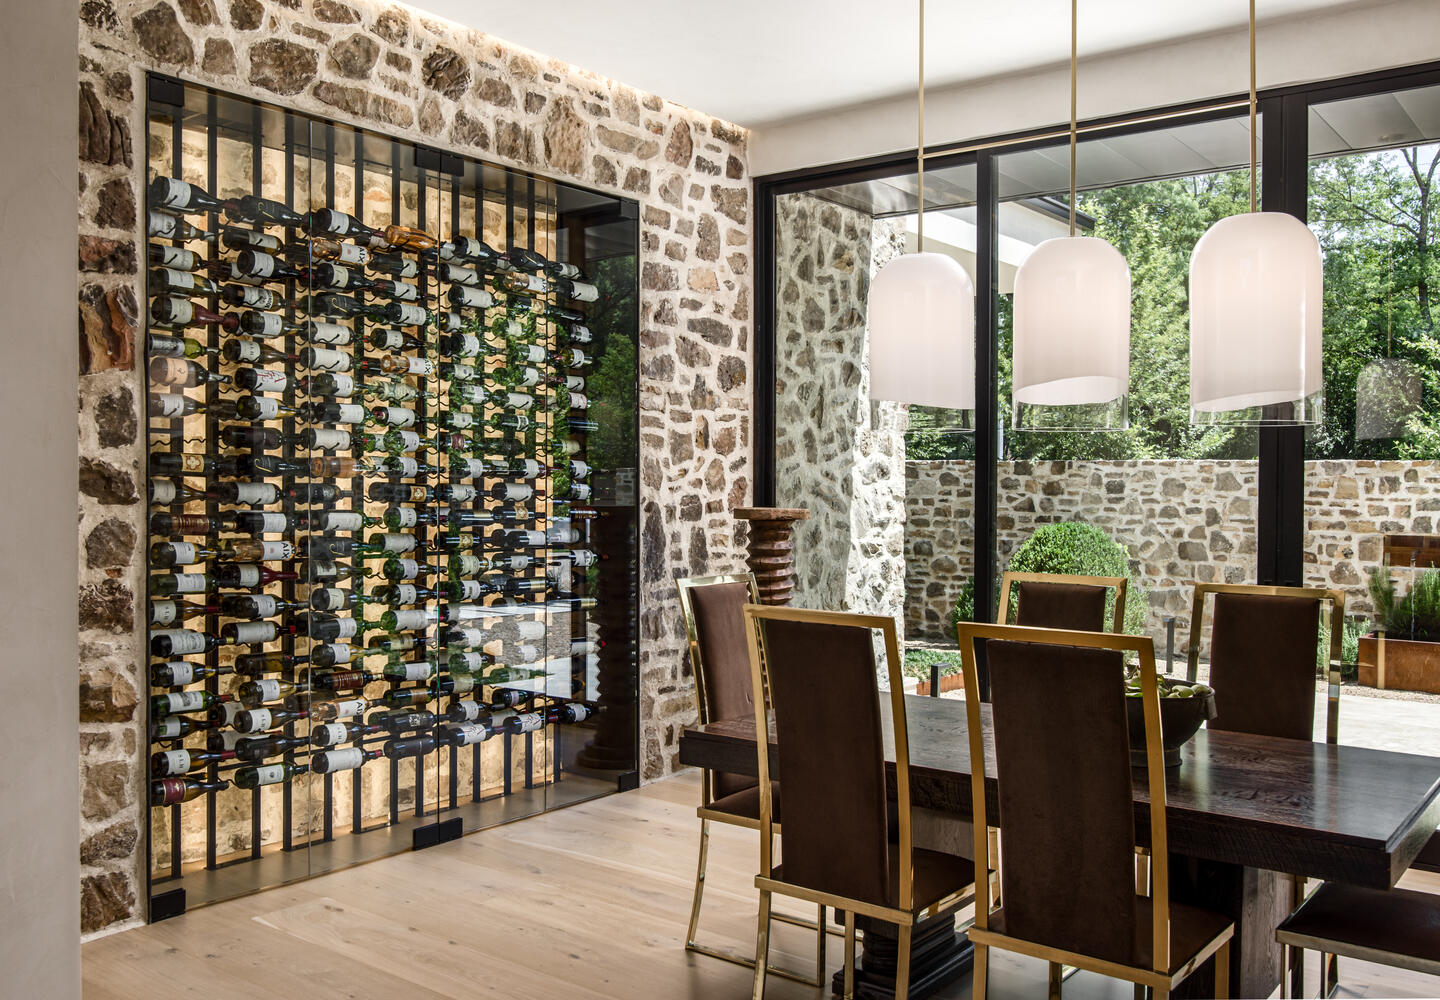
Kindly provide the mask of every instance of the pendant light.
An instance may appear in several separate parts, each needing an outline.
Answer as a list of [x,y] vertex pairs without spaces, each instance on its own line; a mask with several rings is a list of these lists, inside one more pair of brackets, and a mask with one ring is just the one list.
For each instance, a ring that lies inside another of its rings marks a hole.
[[1318,240],[1303,222],[1287,213],[1257,211],[1256,30],[1255,0],[1249,2],[1250,83],[1250,213],[1225,218],[1212,225],[1194,247],[1190,271],[1191,321],[1190,366],[1192,424],[1245,426],[1319,423],[1323,395],[1322,366],[1322,264]]
[[[919,39],[917,179],[918,190],[917,253],[903,255],[887,263],[871,282],[868,306],[870,398],[973,412],[975,401],[975,295],[973,282],[962,266],[949,255],[924,252],[924,0],[919,0]],[[968,413],[960,419],[966,427],[973,425]]]
[[1116,248],[1101,238],[1076,236],[1077,188],[1077,0],[1071,0],[1071,58],[1069,236],[1046,240],[1036,246],[1017,271],[1014,288],[1013,365],[1013,425],[1016,430],[1121,430],[1127,426],[1131,305],[1131,281],[1127,262]]

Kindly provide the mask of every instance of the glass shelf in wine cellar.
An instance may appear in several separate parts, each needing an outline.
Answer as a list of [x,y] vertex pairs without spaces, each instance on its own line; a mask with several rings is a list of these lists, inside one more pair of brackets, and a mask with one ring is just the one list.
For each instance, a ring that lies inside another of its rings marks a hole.
[[635,203],[153,75],[147,108],[147,298],[151,919],[612,792],[635,783],[637,738],[636,457],[637,213]]

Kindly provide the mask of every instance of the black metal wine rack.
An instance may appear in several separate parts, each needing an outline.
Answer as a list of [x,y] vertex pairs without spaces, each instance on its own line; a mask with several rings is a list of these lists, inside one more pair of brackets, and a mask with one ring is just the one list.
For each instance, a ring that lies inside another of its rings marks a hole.
[[150,919],[634,786],[637,747],[636,462],[637,211],[635,203],[159,76],[149,77],[147,108],[147,337],[151,633]]

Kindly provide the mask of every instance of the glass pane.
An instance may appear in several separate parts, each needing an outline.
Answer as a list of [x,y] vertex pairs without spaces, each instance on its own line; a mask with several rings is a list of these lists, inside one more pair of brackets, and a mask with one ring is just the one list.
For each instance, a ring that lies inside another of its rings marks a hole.
[[[1017,271],[1040,242],[1069,234],[1068,145],[1001,155],[996,161],[1002,201],[999,213],[999,425],[1001,459],[997,473],[997,582],[1004,570],[1128,577],[1124,630],[1153,636],[1160,665],[1182,672],[1194,582],[1254,582],[1256,571],[1257,436],[1253,429],[1191,427],[1189,420],[1189,261],[1195,244],[1210,224],[1249,209],[1248,120],[1238,118],[1080,142],[1077,152],[1077,235],[1106,239],[1128,262],[1131,284],[1129,423],[1123,430],[1090,433],[1015,431],[1012,399],[1014,288]],[[1166,659],[1174,626],[1174,659]]]
[[[1440,627],[1427,613],[1427,601],[1406,597],[1416,585],[1435,578],[1428,547],[1439,540],[1431,498],[1440,480],[1435,459],[1440,458],[1440,330],[1437,197],[1440,193],[1440,86],[1317,104],[1310,109],[1309,222],[1324,254],[1324,423],[1306,442],[1306,583],[1343,589],[1348,600],[1344,652],[1341,738],[1344,742],[1429,754],[1440,753],[1440,713],[1411,690],[1435,690],[1428,664]],[[1377,686],[1396,689],[1385,701],[1374,696]],[[1384,650],[1374,636],[1385,630]]]

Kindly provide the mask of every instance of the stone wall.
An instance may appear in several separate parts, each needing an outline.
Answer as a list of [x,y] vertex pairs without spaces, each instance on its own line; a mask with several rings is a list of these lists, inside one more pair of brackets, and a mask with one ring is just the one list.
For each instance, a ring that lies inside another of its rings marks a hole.
[[657,778],[674,769],[678,731],[693,718],[693,693],[671,581],[673,572],[725,572],[743,565],[743,540],[726,511],[750,498],[750,192],[744,129],[401,5],[363,0],[84,0],[79,5],[79,417],[81,557],[79,562],[82,927],[86,934],[125,926],[143,917],[144,874],[143,603],[144,516],[140,409],[146,388],[140,367],[145,73],[154,70],[396,136],[635,198],[641,203],[640,405],[641,409],[641,766],[644,779]]
[[904,406],[888,403],[870,404],[866,318],[870,279],[879,267],[904,251],[904,232],[898,223],[876,219],[806,194],[788,194],[777,199],[776,504],[809,509],[810,517],[796,528],[797,605],[900,615],[905,599],[899,564],[904,548]]
[[[1254,583],[1256,575],[1256,510],[1259,466],[1253,461],[1174,461],[1108,462],[1005,462],[998,468],[997,531],[1001,567],[1038,526],[1067,519],[1095,523],[1128,549],[1133,569],[1149,593],[1148,631],[1160,644],[1165,641],[1164,615],[1175,615],[1178,651],[1188,636],[1193,581]],[[1440,462],[1359,461],[1306,462],[1305,584],[1345,589],[1348,615],[1368,615],[1373,609],[1365,586],[1369,571],[1380,562],[1383,533],[1433,533],[1440,508]],[[907,463],[906,631],[913,638],[950,640],[949,614],[965,583],[973,576],[973,463],[928,461]]]

